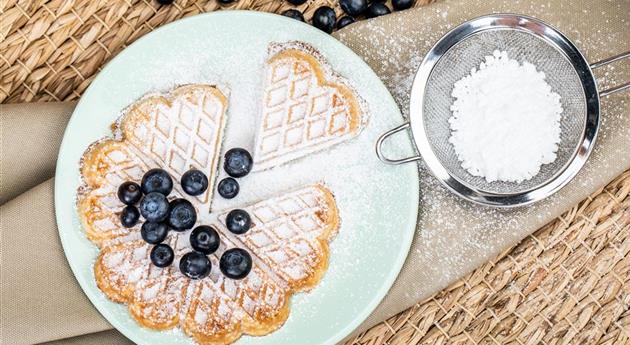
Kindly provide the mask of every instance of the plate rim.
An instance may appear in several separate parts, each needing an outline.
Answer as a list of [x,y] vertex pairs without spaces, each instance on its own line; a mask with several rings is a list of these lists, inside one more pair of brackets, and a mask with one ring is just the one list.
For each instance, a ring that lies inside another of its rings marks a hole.
[[[310,31],[316,36],[327,37],[329,42],[344,51],[348,55],[354,56],[379,82],[376,87],[382,88],[383,102],[388,103],[396,108],[401,121],[404,121],[400,108],[389,91],[380,78],[365,61],[347,46],[336,38],[325,33],[311,26],[277,14],[257,11],[243,10],[230,10],[228,11],[216,11],[197,14],[193,16],[181,18],[161,26],[142,36],[117,54],[114,58],[108,61],[91,83],[80,98],[64,130],[63,138],[59,150],[55,170],[54,199],[57,228],[66,260],[71,268],[74,277],[91,303],[113,328],[120,332],[131,341],[142,344],[142,339],[138,339],[136,335],[132,333],[114,317],[112,310],[105,304],[95,302],[103,297],[96,292],[91,290],[90,282],[83,279],[78,266],[70,258],[68,247],[69,236],[70,232],[62,230],[64,222],[62,212],[58,212],[58,207],[61,203],[61,195],[60,191],[63,171],[60,171],[61,161],[68,158],[61,157],[66,146],[70,145],[68,137],[68,129],[76,118],[81,109],[85,107],[86,99],[93,89],[92,85],[97,81],[102,73],[106,73],[113,62],[122,58],[127,54],[129,48],[142,41],[157,35],[162,31],[187,22],[203,19],[211,20],[217,16],[258,17],[283,21],[292,25],[297,24]],[[369,303],[345,326],[339,328],[326,339],[322,344],[335,344],[345,339],[363,323],[383,300],[394,283],[401,271],[408,255],[417,229],[417,220],[419,216],[419,210],[416,206],[412,215],[415,220],[412,227],[402,237],[402,250],[397,255],[395,264],[387,275]],[[413,176],[416,187],[412,189],[412,198],[419,206],[420,190],[418,169],[413,169]],[[77,227],[73,226],[72,230],[77,231]],[[143,327],[135,323],[137,328]],[[238,345],[238,340],[234,344]]]

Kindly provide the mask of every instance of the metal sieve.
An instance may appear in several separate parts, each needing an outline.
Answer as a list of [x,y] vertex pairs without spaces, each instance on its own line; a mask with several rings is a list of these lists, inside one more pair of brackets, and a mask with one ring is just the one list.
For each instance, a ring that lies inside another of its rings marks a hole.
[[[540,200],[554,193],[568,183],[583,166],[593,147],[599,127],[599,98],[630,87],[630,82],[599,92],[591,70],[630,56],[630,51],[590,65],[571,41],[560,32],[543,22],[530,17],[510,14],[497,14],[480,17],[464,23],[449,32],[435,44],[425,57],[414,79],[410,100],[410,122],[405,123],[381,135],[376,142],[376,154],[384,163],[397,165],[423,159],[435,177],[450,190],[465,199],[481,204],[499,207],[510,207],[526,205]],[[561,117],[561,138],[555,162],[544,164],[536,176],[520,183],[495,181],[489,183],[482,177],[473,176],[461,166],[452,144],[448,141],[451,134],[448,120],[452,115],[450,107],[453,102],[451,94],[455,82],[467,75],[495,50],[507,51],[510,58],[521,62],[528,61],[546,74],[546,81],[561,98],[563,110]],[[383,153],[382,146],[384,141],[393,134],[409,128],[420,155],[399,159],[389,159]]]

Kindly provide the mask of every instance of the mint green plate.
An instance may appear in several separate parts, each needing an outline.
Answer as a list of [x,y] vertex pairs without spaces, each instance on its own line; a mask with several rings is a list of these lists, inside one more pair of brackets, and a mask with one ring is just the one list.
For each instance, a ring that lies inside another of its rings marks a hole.
[[[224,84],[230,88],[228,119],[224,149],[235,146],[251,147],[253,127],[245,124],[255,119],[263,63],[269,42],[299,40],[312,44],[326,57],[336,71],[349,79],[370,107],[369,124],[357,138],[299,160],[285,173],[249,175],[241,182],[241,189],[265,188],[283,190],[308,182],[324,181],[335,194],[342,222],[339,233],[332,243],[329,268],[321,282],[311,292],[296,294],[291,300],[291,314],[285,325],[275,332],[263,337],[243,336],[236,344],[333,344],[343,339],[366,318],[386,294],[404,263],[415,231],[419,193],[416,165],[384,166],[374,154],[374,144],[378,135],[402,122],[402,117],[394,101],[382,83],[369,67],[348,48],[323,32],[291,19],[257,12],[223,11],[184,19],[162,27],[143,37],[123,51],[104,68],[82,97],[67,127],[57,162],[55,193],[56,214],[60,237],[69,263],[80,285],[93,304],[114,327],[138,344],[193,344],[192,340],[178,330],[159,332],[140,327],[132,319],[124,306],[109,301],[96,286],[91,268],[99,250],[84,236],[75,207],[75,192],[80,182],[78,166],[81,155],[91,142],[110,134],[109,126],[123,109],[147,92],[167,90],[179,84],[204,82]],[[409,143],[391,149],[391,154],[405,154],[413,151]]]

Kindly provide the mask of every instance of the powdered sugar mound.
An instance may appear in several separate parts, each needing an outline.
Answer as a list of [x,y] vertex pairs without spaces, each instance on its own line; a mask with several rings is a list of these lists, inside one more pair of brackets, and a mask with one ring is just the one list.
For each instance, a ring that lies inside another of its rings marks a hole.
[[542,165],[554,162],[560,139],[560,118],[563,111],[559,95],[552,90],[545,80],[545,73],[536,70],[535,66],[527,62],[521,63],[508,57],[507,52],[494,51],[493,56],[487,56],[478,69],[473,69],[470,75],[466,76],[455,83],[452,94],[455,99],[451,107],[453,114],[449,121],[452,132],[449,140],[452,144],[463,168],[473,175],[483,177],[489,182],[497,181],[520,182],[530,179],[538,173]]

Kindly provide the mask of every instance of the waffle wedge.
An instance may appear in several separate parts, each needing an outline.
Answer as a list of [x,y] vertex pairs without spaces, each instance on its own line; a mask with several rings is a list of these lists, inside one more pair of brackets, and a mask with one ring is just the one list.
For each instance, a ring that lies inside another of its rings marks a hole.
[[[332,194],[323,185],[312,185],[243,207],[252,215],[253,227],[243,237],[232,234],[222,225],[225,215],[221,215],[211,224],[220,230],[222,242],[218,251],[211,255],[212,271],[208,277],[200,280],[191,280],[182,275],[177,268],[177,260],[190,249],[184,235],[171,232],[166,241],[176,252],[176,263],[163,270],[152,265],[149,258],[150,245],[137,239],[105,246],[96,261],[94,269],[97,285],[113,301],[127,303],[131,315],[143,326],[156,329],[169,329],[177,326],[201,344],[230,344],[243,334],[264,335],[280,327],[289,315],[288,299],[293,293],[311,288],[320,280],[327,267],[328,259],[328,242],[339,228],[338,212]],[[234,280],[224,277],[218,268],[218,260],[224,251],[234,247],[246,248],[254,258],[252,272],[242,280]]]
[[345,79],[333,72],[327,62],[313,47],[301,42],[290,42],[281,44],[271,44],[269,51],[270,56],[267,61],[265,73],[261,115],[256,139],[254,161],[256,170],[264,170],[330,147],[358,135],[366,124],[368,118],[365,103],[347,83]]
[[[89,239],[98,244],[123,236],[138,228],[127,229],[120,226],[118,215],[124,206],[116,197],[118,186],[125,181],[140,181],[144,173],[150,168],[161,168],[166,170],[175,181],[179,180],[182,174],[191,168],[195,168],[204,171],[209,178],[209,185],[213,187],[219,156],[219,152],[225,123],[227,100],[223,93],[213,86],[203,85],[187,85],[175,89],[168,95],[151,95],[143,98],[129,107],[113,127],[114,137],[97,142],[90,146],[83,156],[81,164],[81,174],[84,182],[78,193],[78,209],[84,228]],[[212,187],[203,194],[196,197],[197,212],[209,213]],[[175,183],[174,196],[184,195],[178,183]]]

